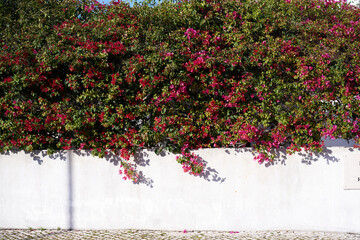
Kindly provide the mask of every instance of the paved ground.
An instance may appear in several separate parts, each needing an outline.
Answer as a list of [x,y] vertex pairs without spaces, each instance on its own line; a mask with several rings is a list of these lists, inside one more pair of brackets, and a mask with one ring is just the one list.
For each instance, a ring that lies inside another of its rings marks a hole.
[[300,240],[326,240],[342,239],[351,240],[360,240],[360,234],[346,233],[320,232],[282,231],[255,231],[227,232],[205,231],[159,231],[137,230],[92,230],[78,231],[56,230],[6,230],[0,229],[0,240],[19,240],[17,239],[26,240],[34,239],[39,240],[70,240],[74,239],[79,240],[87,239],[96,240],[112,240],[116,239],[127,240],[138,240],[142,239],[153,240],[153,239],[168,240],[216,240],[259,239],[263,240],[264,239]]

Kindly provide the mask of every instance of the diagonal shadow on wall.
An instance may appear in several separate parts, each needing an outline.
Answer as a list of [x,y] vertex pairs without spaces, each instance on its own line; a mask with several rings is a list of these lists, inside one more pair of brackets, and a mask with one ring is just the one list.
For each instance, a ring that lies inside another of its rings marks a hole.
[[73,230],[74,226],[74,220],[73,215],[74,211],[73,204],[74,201],[73,196],[73,164],[71,151],[68,151],[67,153],[68,165],[68,217],[69,215],[68,222],[68,226],[69,230]]

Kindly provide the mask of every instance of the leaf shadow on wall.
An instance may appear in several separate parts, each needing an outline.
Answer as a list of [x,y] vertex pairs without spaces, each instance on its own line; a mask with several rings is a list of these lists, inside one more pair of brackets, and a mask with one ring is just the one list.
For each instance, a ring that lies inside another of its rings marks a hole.
[[315,162],[319,160],[319,158],[322,158],[326,160],[328,165],[332,163],[339,162],[340,160],[340,159],[334,156],[332,150],[328,148],[324,148],[322,152],[316,153],[304,152],[300,152],[299,155],[300,156],[302,157],[301,162],[307,165],[310,165]]
[[203,172],[198,176],[201,178],[202,178],[207,181],[210,182],[210,181],[215,182],[219,182],[220,184],[224,182],[225,182],[226,178],[224,178],[220,177],[218,171],[215,171],[217,170],[208,166],[208,162],[206,161],[201,157],[199,157],[199,161],[202,163],[203,163],[204,168]]
[[18,152],[24,151],[26,155],[27,154],[36,162],[40,165],[42,165],[44,161],[43,159],[46,157],[50,157],[49,158],[54,160],[57,159],[64,161],[68,160],[67,159],[67,155],[65,151],[63,150],[56,151],[54,154],[50,155],[48,155],[46,150],[34,150],[31,152],[22,150],[12,149],[14,150],[6,151],[4,153],[5,155],[16,154],[20,153]]
[[[42,165],[43,161],[43,159],[39,156],[37,155],[39,155],[41,151],[40,150],[36,150],[32,152],[29,152],[25,151],[26,154],[30,154],[31,158],[32,156],[33,161],[35,161],[40,165]],[[17,154],[22,151],[24,150],[12,149],[12,150],[8,150],[3,152],[2,154],[6,155],[10,155]],[[43,153],[43,157],[45,157],[45,155],[47,154]]]
[[[93,157],[90,150],[59,150],[55,151],[52,155],[48,155],[46,150],[35,150],[31,152],[25,151],[26,154],[29,154],[33,161],[37,162],[37,164],[42,165],[46,157],[47,157],[53,160],[57,160],[66,161],[68,160],[68,156],[67,151],[71,151],[75,154],[82,157]],[[133,183],[137,185],[139,184],[143,184],[152,188],[154,181],[150,178],[145,176],[144,171],[137,171],[136,166],[137,165],[144,167],[150,165],[150,159],[147,160],[148,154],[143,152],[137,152],[134,156],[135,170],[139,176],[138,181]],[[109,154],[99,159],[105,159],[109,163],[115,166],[120,168],[120,164],[121,162],[120,157],[114,154]],[[23,150],[18,150],[14,149],[16,150],[12,150],[4,152],[5,155],[16,154]],[[122,180],[121,175],[119,175],[119,180]]]
[[[339,158],[333,155],[333,151],[330,148],[324,147],[322,151],[323,152],[305,152],[305,151],[294,153],[301,157],[301,163],[308,165],[310,165],[322,158],[326,160],[328,165],[329,164],[339,162],[340,160]],[[269,154],[273,154],[275,156],[272,162],[265,162],[262,164],[266,167],[269,167],[277,165],[282,165],[286,166],[287,156],[289,156],[289,154],[287,153],[285,148],[281,148],[277,149],[272,149]],[[249,154],[250,152],[253,157],[257,156],[257,154],[252,148],[248,147],[243,147],[245,148],[235,148],[235,152],[240,153],[248,152]],[[227,149],[227,153],[230,154],[230,153]],[[351,148],[348,150],[353,151]]]
[[59,150],[55,152],[51,155],[49,155],[48,156],[47,151],[43,150],[34,150],[36,151],[29,152],[31,158],[32,156],[33,160],[38,162],[40,166],[43,162],[43,160],[47,155],[50,159],[55,160],[59,160],[64,161],[68,160],[68,155],[66,151],[64,150]]
[[[53,155],[48,155],[46,150],[35,150],[31,152],[25,152],[36,162],[40,165],[42,165],[45,157],[51,158],[49,159],[66,161],[68,157],[67,151],[71,151],[75,154],[82,157],[93,157],[90,150],[59,150],[52,154]],[[138,176],[137,181],[132,183],[138,185],[143,184],[153,189],[154,180],[146,176],[143,171],[137,169],[137,166],[145,167],[150,166],[150,162],[149,155],[146,151],[138,150],[135,154],[132,160],[135,164],[134,168]],[[209,166],[207,161],[200,157],[199,160],[204,166],[204,172],[197,176],[209,182],[211,181],[214,182],[222,183],[227,179],[220,176],[217,170]],[[119,156],[115,154],[111,153],[104,156],[105,160],[112,165],[120,168],[121,160]],[[160,152],[159,156],[163,157],[171,153],[164,152]],[[10,152],[13,154],[20,152],[17,150],[13,150]],[[9,155],[10,153],[5,153]],[[121,177],[121,175],[118,176]]]
[[[212,168],[208,165],[208,162],[204,160],[201,156],[198,155],[198,159],[197,157],[198,162],[203,164],[204,168],[203,172],[197,176],[192,176],[195,177],[199,177],[209,182],[211,181],[214,182],[222,183],[227,179],[221,177],[216,169]],[[173,154],[169,152],[163,151],[162,150],[159,154],[159,156],[164,157],[167,155],[173,155],[174,161],[176,156],[176,155]],[[179,166],[180,167],[181,167],[180,163]],[[185,173],[183,174],[187,174],[189,173]]]
[[[148,154],[140,151],[134,155],[133,161],[136,165],[134,167],[138,175],[137,181],[136,182],[132,182],[137,185],[139,184],[143,184],[153,189],[153,185],[154,181],[150,178],[145,176],[146,175],[142,172],[144,171],[138,171],[136,167],[137,167],[137,165],[144,167],[146,166],[150,166],[150,160],[145,158],[149,157],[148,156]],[[105,155],[103,159],[105,159],[108,163],[112,164],[112,165],[120,168],[121,164],[121,160],[120,156],[117,155],[112,153],[108,153],[110,154]],[[74,150],[74,153],[78,155],[79,156],[84,156],[88,157],[92,155],[90,150],[81,150],[83,151],[78,150]]]

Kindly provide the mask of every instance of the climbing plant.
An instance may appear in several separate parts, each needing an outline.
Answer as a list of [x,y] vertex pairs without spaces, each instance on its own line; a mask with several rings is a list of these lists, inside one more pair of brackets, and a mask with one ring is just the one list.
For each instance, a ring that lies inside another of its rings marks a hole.
[[341,1],[327,0],[234,0],[163,1],[157,4],[137,3],[131,6],[117,0],[106,6],[96,1],[39,1],[31,0],[13,7],[17,9],[13,16],[5,15],[1,17],[0,68],[0,147],[3,152],[15,148],[30,151],[37,149],[47,149],[49,153],[62,149],[91,149],[93,154],[101,157],[112,152],[120,155],[125,178],[137,180],[136,166],[128,160],[138,149],[149,148],[159,153],[164,150],[180,154],[176,160],[183,165],[184,170],[195,175],[201,174],[203,165],[191,151],[202,148],[221,148],[239,146],[251,146],[259,163],[274,160],[270,150],[283,147],[290,153],[301,151],[322,151],[323,137],[359,140],[360,32],[360,9]]

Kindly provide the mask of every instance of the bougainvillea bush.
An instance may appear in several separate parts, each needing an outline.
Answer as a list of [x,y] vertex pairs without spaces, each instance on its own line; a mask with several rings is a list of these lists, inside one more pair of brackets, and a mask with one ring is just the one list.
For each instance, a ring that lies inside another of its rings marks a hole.
[[[0,147],[2,151],[14,149],[47,149],[50,153],[62,149],[90,149],[94,155],[102,156],[112,152],[120,155],[126,178],[136,179],[136,167],[127,160],[139,149],[146,148],[182,154],[177,159],[186,171],[196,175],[201,173],[203,165],[191,151],[202,148],[216,148],[251,145],[259,163],[274,160],[270,150],[283,147],[290,153],[298,151],[321,151],[323,145],[322,138],[360,139],[360,111],[360,9],[341,1],[329,0],[199,0],[174,2],[166,1],[153,5],[148,2],[132,6],[118,1],[103,5],[95,1],[38,1],[32,0],[17,6],[17,15],[2,17],[0,51]],[[4,24],[10,18],[12,25]]]

